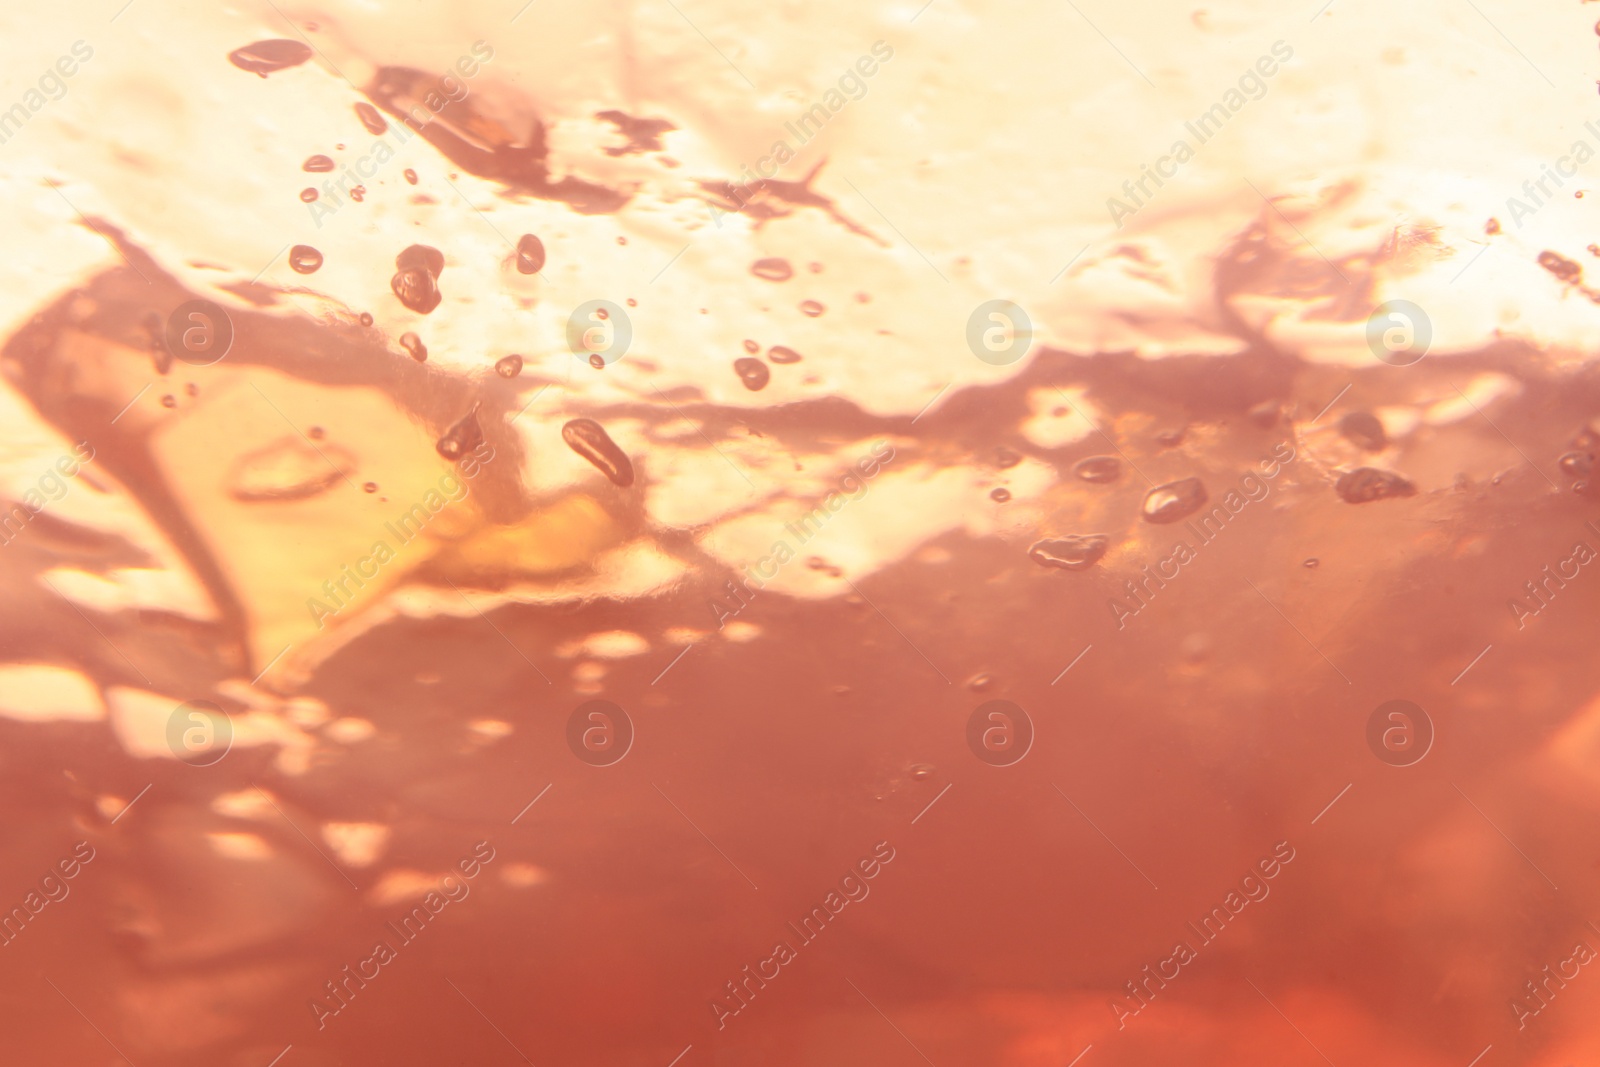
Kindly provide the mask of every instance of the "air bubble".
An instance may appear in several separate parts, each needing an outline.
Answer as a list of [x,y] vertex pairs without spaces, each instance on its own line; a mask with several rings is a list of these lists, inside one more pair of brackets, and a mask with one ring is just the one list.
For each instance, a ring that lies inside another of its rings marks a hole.
[[1335,489],[1340,498],[1349,503],[1357,504],[1392,498],[1414,496],[1417,490],[1411,482],[1397,473],[1363,466],[1342,475],[1335,484]]
[[546,251],[540,238],[532,234],[525,234],[518,240],[516,264],[519,273],[532,275],[539,272],[546,263]]
[[274,39],[256,42],[231,52],[228,57],[230,62],[238,68],[265,78],[268,74],[305,63],[312,56],[312,49],[303,42],[284,39]]
[[1102,484],[1116,481],[1120,478],[1121,468],[1120,462],[1116,457],[1106,456],[1091,456],[1077,462],[1072,469],[1074,474],[1083,481]]
[[562,428],[562,437],[570,448],[604,473],[611,482],[622,487],[630,486],[634,480],[634,471],[631,461],[609,436],[603,427],[593,419],[582,418],[568,421]]
[[765,363],[758,359],[750,358],[740,358],[734,362],[733,366],[745,387],[752,391],[759,391],[767,385],[770,379],[770,372]]
[[751,273],[757,277],[768,281],[779,282],[785,281],[792,277],[793,271],[792,267],[786,259],[773,257],[760,259],[754,262],[751,267]]
[[376,136],[385,133],[388,128],[388,123],[380,113],[371,104],[364,102],[359,102],[354,105],[354,109],[359,119],[368,132]]
[[1042,540],[1034,544],[1028,551],[1029,558],[1042,566],[1077,571],[1086,570],[1104,556],[1109,547],[1109,536],[1101,534],[1069,535],[1061,538]]
[[442,457],[453,461],[476,450],[484,441],[483,433],[476,417],[477,406],[474,407],[470,412],[451,427],[436,443],[436,449]]
[[1156,524],[1165,524],[1177,522],[1198,510],[1208,499],[1205,488],[1198,478],[1190,477],[1154,487],[1146,496],[1142,510],[1143,519]]
[[324,259],[321,253],[316,248],[306,245],[295,245],[289,252],[289,264],[294,271],[301,274],[307,274],[314,273],[323,265]]

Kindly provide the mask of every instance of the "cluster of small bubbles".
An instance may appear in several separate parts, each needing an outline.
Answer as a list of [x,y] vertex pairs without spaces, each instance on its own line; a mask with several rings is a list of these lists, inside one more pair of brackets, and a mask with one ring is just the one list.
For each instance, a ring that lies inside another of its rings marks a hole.
[[316,201],[319,195],[317,190],[313,187],[307,187],[299,193],[300,198],[303,202],[310,203]]
[[774,257],[770,257],[756,260],[751,267],[751,273],[758,277],[768,281],[781,282],[789,279],[793,273],[792,265],[785,259]]
[[751,391],[758,391],[764,388],[770,381],[770,371],[765,363],[755,358],[744,357],[734,361],[734,368],[744,386]]
[[522,356],[515,354],[511,354],[500,359],[494,365],[495,373],[504,378],[515,378],[522,372],[524,362]]
[[354,109],[359,119],[368,132],[376,136],[382,134],[388,130],[388,123],[378,111],[371,104],[364,102],[359,102],[354,105]]
[[328,156],[320,154],[314,154],[306,159],[303,165],[303,171],[314,173],[324,173],[333,171],[335,165],[333,160]]
[[801,312],[807,316],[815,318],[821,316],[825,310],[824,306],[818,301],[809,299],[798,305]]
[[1012,499],[1012,493],[1006,488],[1000,487],[995,489],[989,494],[991,499],[998,503],[1005,503]]
[[407,332],[402,334],[399,340],[400,345],[418,362],[425,362],[427,358],[427,348],[418,335],[413,332]]
[[421,269],[400,270],[391,278],[391,289],[398,300],[408,309],[426,315],[434,310],[443,299],[434,276]]
[[323,265],[324,260],[320,251],[310,245],[295,245],[289,252],[289,264],[294,271],[301,274],[308,274],[313,273]]
[[1537,260],[1538,264],[1565,283],[1574,284],[1582,278],[1582,269],[1579,264],[1552,251],[1547,250],[1540,253]]

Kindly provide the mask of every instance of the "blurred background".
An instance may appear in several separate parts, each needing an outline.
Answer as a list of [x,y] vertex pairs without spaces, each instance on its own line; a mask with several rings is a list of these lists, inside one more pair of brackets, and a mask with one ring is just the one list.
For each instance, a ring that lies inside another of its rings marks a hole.
[[1600,670],[1592,656],[1600,528],[1595,195],[1597,29],[1581,5],[1108,5],[565,3],[96,3],[1,13],[0,184],[11,203],[0,295],[0,989],[6,1062],[254,1067],[383,1063],[766,1064],[1580,1064],[1598,1057]]

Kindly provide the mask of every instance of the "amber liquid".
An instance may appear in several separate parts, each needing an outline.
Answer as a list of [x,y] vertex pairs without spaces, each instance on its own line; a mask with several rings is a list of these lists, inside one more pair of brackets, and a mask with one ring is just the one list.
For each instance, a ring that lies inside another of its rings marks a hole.
[[[1263,191],[1243,221],[1211,244],[1176,209],[1190,193],[1145,181],[1133,230],[1103,233],[1066,267],[1072,309],[984,289],[985,256],[912,242],[938,225],[867,197],[872,157],[846,138],[900,113],[893,79],[935,79],[909,28],[890,52],[853,42],[812,94],[826,111],[770,170],[681,90],[603,103],[518,84],[518,48],[417,18],[404,63],[365,39],[359,13],[333,10],[260,29],[231,14],[195,24],[208,56],[192,77],[248,116],[318,116],[240,136],[267,152],[273,261],[215,264],[202,209],[171,223],[127,153],[128,192],[76,156],[67,110],[110,68],[158,96],[171,73],[108,37],[18,152],[58,153],[73,214],[17,240],[102,257],[17,311],[0,353],[9,440],[0,448],[0,810],[6,817],[0,890],[0,1061],[75,1065],[602,1064],[1368,1065],[1575,1064],[1600,1060],[1600,874],[1592,816],[1600,793],[1600,671],[1591,652],[1600,594],[1594,372],[1565,348],[1490,337],[1458,345],[1459,317],[1391,319],[1396,279],[1464,265],[1473,245],[1414,219],[1323,254],[1356,193]],[[1500,244],[1534,279],[1510,299],[1586,303],[1579,261]],[[676,62],[641,9],[616,49],[644,85]],[[1307,90],[1283,60],[1228,131]],[[768,73],[698,10],[728,54],[700,56],[717,78]],[[231,150],[184,135],[166,137],[186,166],[228,172]],[[1206,164],[1239,184],[1230,153],[1220,140]],[[1188,312],[1122,285],[1180,290]],[[990,226],[951,201],[949,227]]]

